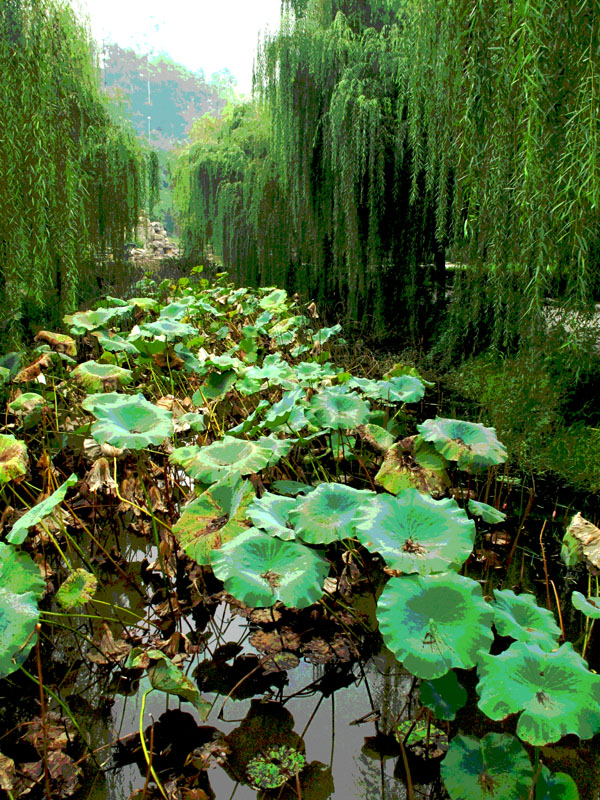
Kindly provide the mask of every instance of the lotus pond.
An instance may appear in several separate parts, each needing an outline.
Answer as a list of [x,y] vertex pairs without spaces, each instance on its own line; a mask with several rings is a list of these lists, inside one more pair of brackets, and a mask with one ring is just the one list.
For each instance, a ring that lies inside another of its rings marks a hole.
[[301,306],[278,288],[234,288],[223,273],[210,283],[197,268],[190,279],[139,286],[139,298],[107,298],[102,307],[64,317],[69,334],[40,331],[33,354],[7,353],[0,361],[5,407],[0,445],[0,787],[8,797],[195,800],[238,798],[419,798],[463,800],[571,800],[599,797],[600,652],[593,625],[600,614],[600,530],[574,508],[535,513],[526,480],[509,469],[509,455],[491,427],[426,411],[435,406],[436,388],[410,367],[397,363],[382,374],[376,365],[356,358],[338,326],[321,328],[315,305]]

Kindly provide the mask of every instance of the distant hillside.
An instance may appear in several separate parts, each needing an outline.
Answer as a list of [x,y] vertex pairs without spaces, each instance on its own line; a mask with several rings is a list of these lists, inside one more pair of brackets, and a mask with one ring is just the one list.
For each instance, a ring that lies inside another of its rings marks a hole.
[[132,120],[138,134],[149,137],[151,144],[160,149],[169,149],[178,142],[185,139],[191,127],[193,120],[207,113],[218,113],[234,95],[234,79],[226,70],[214,75],[208,82],[202,72],[194,73],[163,55],[155,56],[139,56],[132,50],[123,49],[115,44],[107,44],[104,50],[104,66],[102,72],[102,82],[108,93],[121,99],[127,114]]

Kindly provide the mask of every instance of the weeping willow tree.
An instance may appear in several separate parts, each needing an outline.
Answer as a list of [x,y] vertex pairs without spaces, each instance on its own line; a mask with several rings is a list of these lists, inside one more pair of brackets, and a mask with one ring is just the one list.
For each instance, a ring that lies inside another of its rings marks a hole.
[[[199,142],[188,165],[189,194],[204,192],[202,203],[187,206],[188,224],[202,227],[202,236],[216,242],[242,281],[258,277],[256,257],[267,260],[260,269],[275,281],[316,298],[361,328],[381,337],[389,334],[421,339],[436,326],[445,330],[444,345],[454,351],[487,347],[513,348],[542,325],[544,302],[551,295],[568,309],[586,310],[600,295],[600,263],[598,127],[600,123],[598,12],[596,0],[371,0],[284,0],[281,31],[264,41],[257,58],[255,89],[270,125],[264,151],[240,154],[231,135],[221,136],[218,155]],[[447,254],[459,264],[448,309],[444,261]],[[224,158],[225,138],[228,142],[227,168],[209,164],[210,158]]]
[[100,92],[99,77],[92,44],[86,30],[67,3],[56,0],[4,0],[0,7],[0,217],[0,297],[6,322],[16,331],[23,317],[55,322],[64,311],[72,310],[81,299],[107,253],[122,254],[124,235],[134,228],[156,171],[149,156],[140,146],[131,130],[119,121]]

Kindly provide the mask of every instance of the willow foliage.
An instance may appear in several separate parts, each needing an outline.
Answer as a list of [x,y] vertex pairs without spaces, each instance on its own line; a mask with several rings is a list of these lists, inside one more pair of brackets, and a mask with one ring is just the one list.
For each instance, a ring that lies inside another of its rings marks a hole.
[[[188,226],[201,226],[202,242],[211,240],[243,281],[265,275],[341,311],[359,327],[380,336],[390,333],[420,338],[443,319],[449,348],[512,347],[541,324],[544,301],[550,295],[581,311],[600,296],[599,145],[599,16],[595,0],[372,0],[285,0],[280,32],[264,41],[256,58],[255,89],[269,129],[253,152],[237,153],[234,129],[223,129],[217,151],[199,142],[188,165],[189,194],[202,188],[204,204],[188,205]],[[444,255],[460,263],[447,313]]]
[[95,278],[94,260],[101,262],[108,250],[120,255],[126,233],[135,227],[139,210],[145,200],[149,174],[153,166],[130,130],[117,120],[101,93],[93,47],[87,32],[67,3],[60,0],[5,0],[0,6],[0,216],[3,225],[0,237],[0,301],[10,312],[3,315],[14,331],[21,317],[56,319],[64,311],[72,310],[82,298],[82,287]]

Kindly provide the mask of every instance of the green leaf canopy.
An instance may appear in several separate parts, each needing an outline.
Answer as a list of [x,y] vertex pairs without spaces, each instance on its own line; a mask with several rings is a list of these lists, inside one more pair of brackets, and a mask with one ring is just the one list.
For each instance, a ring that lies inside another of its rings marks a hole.
[[475,536],[475,525],[453,499],[436,500],[413,489],[405,489],[396,497],[381,495],[372,498],[362,505],[355,518],[356,537],[370,552],[379,552],[390,567],[405,573],[417,572],[425,574],[459,568],[472,552]]
[[377,603],[377,617],[384,642],[406,669],[418,677],[429,680],[439,678],[454,667],[469,669],[474,666],[482,650],[488,651],[494,636],[491,631],[493,612],[483,599],[480,585],[473,580],[451,573],[426,576],[412,575],[390,578]]
[[486,427],[482,424],[437,417],[434,420],[430,419],[416,426],[424,440],[432,442],[440,454],[451,461],[456,461],[459,468],[473,472],[505,462],[508,456],[505,448],[497,439],[495,429]]
[[480,709],[493,720],[501,720],[514,713],[522,712],[517,723],[517,736],[530,744],[538,746],[557,741],[571,732],[583,739],[589,739],[600,730],[600,677],[589,671],[584,660],[572,648],[571,643],[565,643],[556,652],[547,652],[534,643],[514,642],[508,650],[497,656],[481,654],[478,672],[480,678],[477,688]]
[[285,541],[251,528],[213,554],[212,567],[216,576],[224,582],[225,590],[251,607],[270,607],[278,600],[288,607],[303,608],[315,603],[323,595],[323,584],[329,570],[329,564],[321,554],[295,541]]
[[297,537],[310,544],[328,544],[354,536],[354,518],[364,502],[375,497],[373,492],[357,489],[338,483],[320,485],[306,497],[297,501],[297,506],[290,512],[290,520],[294,526]]
[[249,481],[243,481],[238,474],[231,474],[226,476],[184,507],[181,516],[173,529],[173,533],[186,554],[201,564],[211,564],[211,553],[233,539],[247,528],[245,521],[250,503],[254,497],[254,489]]
[[113,446],[135,450],[146,448],[150,445],[158,445],[173,434],[172,413],[148,401],[140,394],[130,396],[114,392],[104,395],[91,395],[83,401],[82,406],[93,413],[98,420],[92,427],[92,435],[99,444],[107,443]]
[[441,766],[441,774],[445,785],[452,800],[515,800],[528,798],[533,778],[533,772],[529,758],[521,743],[514,736],[506,734],[488,733],[480,740],[469,736],[457,735],[451,742],[445,758]]

